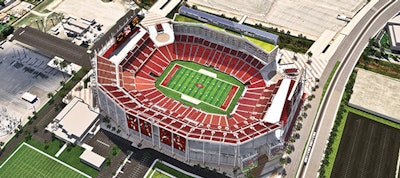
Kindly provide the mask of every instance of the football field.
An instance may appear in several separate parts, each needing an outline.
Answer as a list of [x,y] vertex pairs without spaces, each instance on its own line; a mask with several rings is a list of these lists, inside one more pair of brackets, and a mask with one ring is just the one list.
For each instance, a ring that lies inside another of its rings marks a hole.
[[156,83],[156,86],[165,94],[169,97],[182,102],[185,104],[196,107],[208,112],[224,114],[229,114],[242,93],[245,86],[233,77],[211,68],[200,65],[193,62],[179,61],[174,61],[167,68]]
[[218,107],[221,106],[233,85],[224,81],[219,80],[185,67],[180,67],[167,85],[167,87],[173,90],[182,92],[182,93],[207,103]]
[[89,176],[56,159],[44,153],[25,143],[22,143],[13,153],[0,167],[0,177],[4,178],[11,177],[9,178],[20,177],[27,177],[31,178],[33,177],[44,178],[73,177],[75,178],[80,177],[84,178]]

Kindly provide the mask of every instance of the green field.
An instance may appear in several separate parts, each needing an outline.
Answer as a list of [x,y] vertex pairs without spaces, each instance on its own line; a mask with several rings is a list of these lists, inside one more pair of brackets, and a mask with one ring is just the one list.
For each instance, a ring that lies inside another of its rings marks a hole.
[[[229,114],[233,109],[244,89],[244,85],[239,81],[233,77],[209,67],[200,65],[193,62],[181,61],[172,61],[156,82],[156,87],[167,96],[183,103],[183,104],[195,107],[207,112],[221,114]],[[221,109],[220,107],[224,102],[232,86],[237,86],[238,90],[232,99],[226,110]],[[166,87],[161,85],[162,81],[166,78],[175,64],[179,64],[181,66],[173,76]],[[201,103],[197,105],[181,98],[182,94],[192,97],[201,101]],[[217,74],[217,79],[198,72],[201,69]],[[200,89],[196,84],[203,85]]]
[[272,44],[259,39],[248,36],[243,36],[246,38],[250,41],[254,43],[255,44],[268,52],[272,51],[275,47],[276,46]]
[[54,158],[38,151],[30,147],[24,142],[11,156],[8,160],[1,165],[0,170],[0,177],[4,178],[7,177],[38,177],[42,178],[53,177],[89,177],[73,170],[66,166],[62,164]]
[[157,170],[154,170],[154,172],[152,176],[150,177],[153,178],[171,178],[169,176],[164,174],[161,172]]
[[[177,71],[168,84],[167,87],[178,92],[180,92],[187,95],[217,107],[220,107],[223,103],[233,85],[209,76],[203,74],[188,68],[182,67],[177,70]],[[200,88],[196,87],[196,84],[204,85],[204,88]]]

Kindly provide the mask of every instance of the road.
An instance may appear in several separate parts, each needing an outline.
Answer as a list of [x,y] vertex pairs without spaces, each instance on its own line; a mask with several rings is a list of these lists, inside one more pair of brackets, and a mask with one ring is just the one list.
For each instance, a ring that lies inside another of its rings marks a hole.
[[314,145],[311,150],[307,165],[301,164],[298,172],[297,177],[317,177],[319,168],[323,157],[329,135],[334,122],[339,105],[347,82],[361,54],[371,37],[375,35],[386,23],[392,17],[397,14],[400,8],[400,1],[395,1],[381,0],[364,16],[354,28],[349,35],[345,38],[332,57],[331,60],[336,61],[342,61],[331,83],[328,88],[326,95],[320,107],[313,130],[316,134]]

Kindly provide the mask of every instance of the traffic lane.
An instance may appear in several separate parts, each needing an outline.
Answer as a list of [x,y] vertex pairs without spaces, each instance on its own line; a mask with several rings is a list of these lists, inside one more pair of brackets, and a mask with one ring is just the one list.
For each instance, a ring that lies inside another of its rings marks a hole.
[[[379,15],[375,20],[382,23],[375,23],[371,26],[366,31],[357,44],[354,44],[355,41],[351,43],[345,43],[341,46],[347,51],[344,53],[339,53],[342,51],[337,51],[337,53],[344,57],[349,51],[352,46],[356,45],[352,52],[353,52],[349,57],[350,60],[345,61],[351,65],[346,65],[338,77],[337,84],[334,88],[333,92],[331,96],[327,96],[330,100],[324,110],[322,107],[321,109],[326,112],[319,118],[324,118],[322,122],[323,126],[329,125],[329,128],[331,128],[334,118],[337,109],[340,103],[342,92],[347,82],[347,80],[365,46],[359,44],[367,44],[369,40],[369,36],[371,36],[377,32],[383,25],[389,19],[396,13],[393,14],[393,10],[397,8],[397,6],[393,5],[389,7],[390,11],[386,12],[385,11],[385,15]],[[314,143],[322,144],[322,146],[315,146],[319,148],[312,150],[316,151],[310,155],[310,159],[312,162],[307,165],[306,170],[309,166],[309,170],[307,170],[306,177],[315,177],[314,173],[317,173],[321,160],[321,156],[315,156],[318,155],[323,155],[323,151],[326,145],[326,141],[330,133],[330,129],[320,129],[317,137]],[[363,32],[360,29],[358,33],[352,33],[353,37],[349,36],[345,41],[353,40]],[[364,25],[357,25],[358,28],[365,27],[368,18],[363,18]],[[376,8],[374,8],[368,12],[371,17],[373,16],[370,14],[376,12]],[[313,163],[318,165],[312,165]],[[381,21],[386,19],[386,21]],[[313,175],[308,175],[311,173]]]
[[[331,59],[331,60],[338,61],[343,61],[344,56],[346,55],[356,38],[356,37],[360,35],[361,31],[361,30],[365,28],[368,22],[376,12],[376,10],[369,10],[365,15],[354,28],[350,33],[349,35],[345,37],[343,41],[334,54]],[[385,1],[380,0],[372,9],[379,9],[383,7],[389,0],[383,0]]]

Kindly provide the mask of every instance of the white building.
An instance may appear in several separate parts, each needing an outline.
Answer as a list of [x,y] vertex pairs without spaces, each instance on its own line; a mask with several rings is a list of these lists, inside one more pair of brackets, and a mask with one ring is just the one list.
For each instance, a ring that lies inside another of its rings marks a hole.
[[392,19],[388,21],[387,26],[387,30],[390,38],[390,42],[391,50],[398,51],[400,51],[400,16],[397,16]]
[[57,137],[66,142],[75,144],[78,143],[84,139],[88,132],[95,124],[98,120],[99,113],[93,109],[79,98],[75,98],[54,118],[53,122],[49,124],[45,129],[55,134]]

